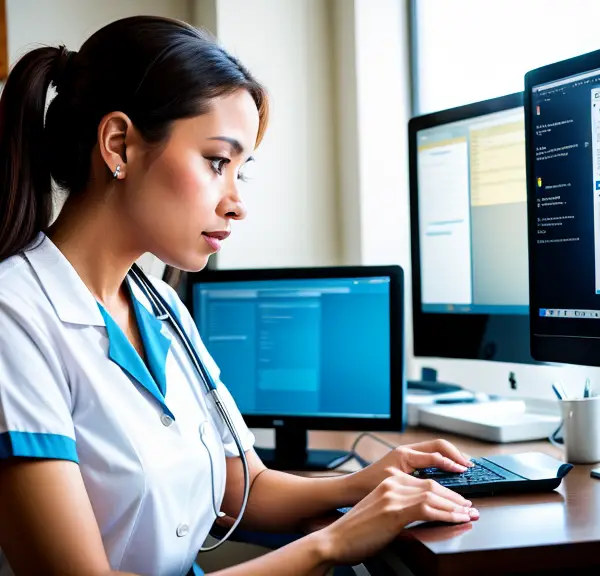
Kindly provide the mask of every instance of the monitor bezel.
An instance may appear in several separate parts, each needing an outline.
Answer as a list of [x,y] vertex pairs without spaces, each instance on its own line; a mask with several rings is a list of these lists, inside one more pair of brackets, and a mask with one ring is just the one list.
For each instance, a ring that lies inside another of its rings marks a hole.
[[532,131],[533,100],[532,96],[534,87],[558,81],[590,71],[600,70],[600,50],[547,65],[530,71],[525,76],[524,106],[525,114],[526,165],[527,177],[529,265],[530,309],[530,342],[532,357],[539,361],[594,366],[600,366],[600,339],[590,337],[582,338],[577,336],[549,334],[543,330],[544,321],[539,315],[540,304],[537,296],[535,271],[537,262],[536,243],[537,220],[536,207],[536,191]]
[[[412,296],[414,356],[419,357],[433,357],[459,359],[488,360],[528,364],[534,364],[535,360],[531,358],[528,350],[523,350],[519,356],[511,357],[495,357],[492,350],[487,357],[485,347],[480,355],[473,354],[473,343],[456,335],[466,334],[476,334],[493,314],[466,313],[456,314],[446,314],[422,311],[418,180],[418,152],[417,133],[422,130],[441,126],[459,121],[473,119],[486,115],[523,107],[523,92],[519,92],[411,118],[408,125],[410,222],[411,241]],[[526,315],[502,314],[503,318],[508,322],[514,321],[516,326],[521,326]]]
[[[404,337],[403,331],[404,321],[404,307],[403,303],[404,281],[403,269],[395,264],[387,266],[351,266],[299,268],[241,269],[225,269],[207,270],[187,275],[186,304],[194,319],[194,310],[193,287],[197,283],[276,280],[365,278],[366,277],[388,277],[390,281],[389,297],[390,327],[390,416],[386,418],[350,418],[352,417],[270,415],[242,414],[249,427],[263,428],[280,427],[319,430],[347,430],[400,431],[404,430],[406,420],[404,402],[405,386]],[[368,393],[368,383],[365,383],[365,392]]]

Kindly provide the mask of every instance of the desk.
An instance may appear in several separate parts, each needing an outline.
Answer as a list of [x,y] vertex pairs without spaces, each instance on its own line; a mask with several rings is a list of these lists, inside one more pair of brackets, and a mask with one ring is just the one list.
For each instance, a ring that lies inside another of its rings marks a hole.
[[[407,530],[389,547],[366,565],[377,566],[375,574],[404,574],[400,567],[403,562],[415,576],[535,574],[570,576],[575,575],[600,574],[600,481],[590,477],[589,472],[594,466],[578,465],[567,475],[556,492],[525,495],[501,496],[472,499],[482,515],[478,521],[462,526],[421,527]],[[442,436],[452,442],[470,456],[539,451],[561,459],[561,451],[547,442],[494,445],[458,436],[419,429],[410,429],[404,434],[376,433],[394,444],[408,444]],[[345,432],[310,432],[309,447],[314,448],[349,449],[358,434]],[[367,459],[374,460],[385,454],[386,448],[366,437],[359,445],[358,452]]]

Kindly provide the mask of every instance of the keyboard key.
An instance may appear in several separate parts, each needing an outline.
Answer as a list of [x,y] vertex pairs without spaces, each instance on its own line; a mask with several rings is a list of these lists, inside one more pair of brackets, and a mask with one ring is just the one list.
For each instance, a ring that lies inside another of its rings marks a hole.
[[486,484],[506,479],[504,477],[486,467],[479,461],[473,460],[475,466],[462,473],[454,473],[445,471],[435,468],[429,468],[417,470],[412,474],[416,477],[421,478],[433,479],[442,485],[448,487],[452,487],[477,484]]

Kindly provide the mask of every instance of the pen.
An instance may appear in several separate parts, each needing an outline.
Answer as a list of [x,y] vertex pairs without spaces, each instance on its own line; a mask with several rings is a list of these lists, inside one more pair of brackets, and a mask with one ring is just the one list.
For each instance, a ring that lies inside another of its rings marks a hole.
[[560,382],[556,382],[552,384],[552,388],[555,394],[559,400],[564,400],[566,399],[566,395],[563,388],[561,383]]
[[585,382],[583,397],[584,398],[589,398],[590,396],[590,381],[588,377]]

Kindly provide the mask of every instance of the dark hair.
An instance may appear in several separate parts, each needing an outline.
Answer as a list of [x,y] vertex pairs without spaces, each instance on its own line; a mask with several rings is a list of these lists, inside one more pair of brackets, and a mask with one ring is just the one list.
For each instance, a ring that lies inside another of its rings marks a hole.
[[[257,145],[262,138],[267,125],[268,103],[266,92],[239,61],[230,55],[208,34],[180,21],[160,17],[138,16],[116,21],[99,30],[86,41],[79,52],[70,52],[64,47],[43,47],[30,51],[18,61],[8,77],[0,101],[0,261],[21,251],[49,226],[52,213],[52,180],[72,195],[86,188],[90,174],[91,154],[97,140],[97,128],[103,116],[113,111],[126,113],[148,143],[159,143],[164,141],[174,120],[191,117],[208,112],[211,99],[245,89],[251,94],[259,111],[260,125]],[[52,82],[58,94],[51,102],[44,118],[47,91]]]

